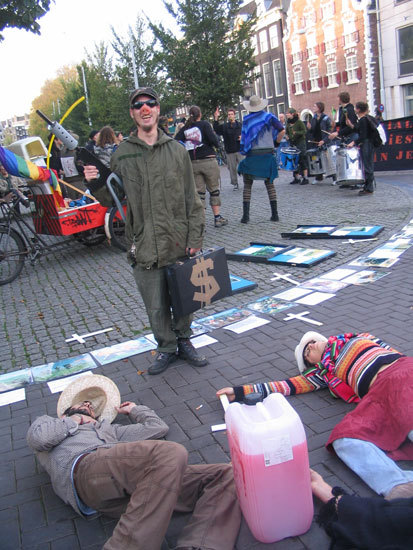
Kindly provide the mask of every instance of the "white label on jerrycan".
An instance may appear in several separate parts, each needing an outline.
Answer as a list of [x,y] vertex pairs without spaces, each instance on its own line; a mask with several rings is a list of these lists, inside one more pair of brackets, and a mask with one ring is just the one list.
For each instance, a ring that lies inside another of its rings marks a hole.
[[285,434],[277,438],[268,439],[263,441],[263,446],[264,462],[266,467],[278,464],[289,461],[293,459],[293,454],[291,440],[289,435]]

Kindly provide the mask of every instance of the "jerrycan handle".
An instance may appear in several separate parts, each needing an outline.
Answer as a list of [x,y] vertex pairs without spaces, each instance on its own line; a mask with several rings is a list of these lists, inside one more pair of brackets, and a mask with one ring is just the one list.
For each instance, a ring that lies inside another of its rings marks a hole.
[[263,401],[263,398],[261,393],[255,392],[254,393],[250,393],[244,396],[243,402],[245,405],[252,406]]
[[256,405],[257,411],[259,411],[260,415],[264,417],[264,420],[271,420],[271,416],[262,402],[263,398],[262,394],[257,392],[252,393],[248,394],[244,397],[244,404],[251,406]]

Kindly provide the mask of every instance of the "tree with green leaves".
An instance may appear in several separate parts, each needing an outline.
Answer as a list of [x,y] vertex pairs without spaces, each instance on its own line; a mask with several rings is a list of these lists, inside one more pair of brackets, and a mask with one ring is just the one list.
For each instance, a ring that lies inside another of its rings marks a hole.
[[[45,15],[49,11],[51,0],[0,0],[0,31],[9,27],[15,27],[27,30],[36,34],[40,34],[40,25],[37,20]],[[0,32],[0,42],[5,38],[3,36]]]
[[161,56],[171,93],[183,104],[197,104],[205,114],[212,114],[218,105],[229,106],[238,103],[238,98],[242,93],[243,84],[248,80],[255,65],[251,43],[254,25],[256,21],[255,17],[241,19],[238,14],[242,0],[175,0],[171,3],[164,0],[165,7],[175,20],[182,34],[178,37],[161,24],[157,25],[150,23],[150,27],[161,47]]

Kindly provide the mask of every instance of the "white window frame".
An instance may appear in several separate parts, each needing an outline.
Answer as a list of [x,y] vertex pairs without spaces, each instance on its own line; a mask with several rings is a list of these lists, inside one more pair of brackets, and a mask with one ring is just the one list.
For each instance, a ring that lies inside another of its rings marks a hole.
[[277,115],[284,114],[285,112],[285,103],[278,103],[277,106]]
[[[405,85],[402,85],[404,105],[403,104],[404,110],[404,116],[409,116],[413,115],[413,83],[409,83]],[[411,87],[411,92],[410,94],[406,93],[408,92],[408,87]],[[411,106],[411,108],[409,111],[408,106],[410,102]]]
[[326,2],[321,5],[322,17],[323,21],[324,20],[334,17],[335,13],[334,12],[334,2],[330,1],[331,2]]
[[253,55],[256,56],[257,56],[259,52],[258,51],[258,46],[257,35],[253,35],[251,38],[251,45],[253,48]]
[[259,34],[259,39],[260,53],[264,53],[268,51],[268,41],[267,32],[265,28],[264,30],[260,31]]
[[314,9],[315,8],[307,8],[307,9],[304,13],[305,28],[307,29],[315,25],[317,20],[316,13]]
[[314,64],[314,65],[309,66],[309,78],[311,85],[310,93],[311,92],[320,91],[320,89],[318,81],[320,77],[319,73],[318,64]]
[[346,55],[345,61],[346,61],[347,83],[347,84],[356,83],[360,81],[357,77],[357,71],[358,67],[357,60],[357,56],[356,54],[352,54],[347,56]]
[[335,29],[334,24],[326,24],[324,30],[324,37],[325,49],[325,53],[335,52],[336,48],[336,40]]
[[326,74],[328,78],[328,87],[326,88],[333,88],[338,87],[337,78],[337,66],[335,58],[334,60],[326,61]]
[[294,77],[295,91],[295,95],[300,95],[304,93],[303,86],[302,68],[300,65],[299,67],[295,67],[293,70]]
[[399,76],[401,77],[405,77],[410,75],[413,73],[413,69],[410,71],[402,74],[401,69],[402,63],[408,63],[413,66],[413,58],[406,59],[402,61],[401,58],[401,49],[400,32],[411,26],[413,30],[413,24],[411,24],[400,28],[396,29],[397,33],[397,48],[398,64],[398,68]]
[[278,26],[279,25],[275,24],[270,27],[269,28],[270,48],[270,49],[274,49],[280,46],[279,38],[279,35]]
[[[273,61],[273,68],[274,86],[275,96],[279,96],[283,95],[283,85],[282,68],[281,61],[280,59],[276,59],[274,60]],[[276,62],[279,66],[279,81],[276,76],[275,66]],[[277,83],[279,83],[279,88],[278,90]]]
[[263,83],[262,72],[259,65],[254,68],[254,73],[256,76],[259,75],[254,81],[255,94],[259,97],[263,97],[264,85]]
[[[263,63],[262,68],[263,66],[263,73],[262,71],[263,76],[265,95],[266,98],[274,97],[273,96],[271,77],[271,69],[269,61],[268,63]],[[267,71],[265,70],[268,69]]]

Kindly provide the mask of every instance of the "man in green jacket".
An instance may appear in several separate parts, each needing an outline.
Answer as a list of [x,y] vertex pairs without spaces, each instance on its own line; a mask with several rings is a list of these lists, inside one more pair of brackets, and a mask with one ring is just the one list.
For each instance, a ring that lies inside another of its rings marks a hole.
[[[152,88],[137,88],[130,96],[130,114],[138,129],[120,144],[111,158],[111,170],[121,177],[127,199],[126,235],[131,244],[131,251],[133,258],[133,273],[144,302],[151,326],[158,345],[158,356],[148,370],[149,374],[158,374],[166,370],[178,356],[199,367],[207,364],[205,357],[200,356],[190,341],[192,316],[188,315],[178,318],[173,318],[166,277],[166,266],[188,253],[192,256],[202,248],[205,221],[204,210],[195,187],[191,163],[185,148],[158,128],[160,109],[158,96]],[[93,193],[103,205],[111,205],[106,188]],[[86,166],[85,178],[92,183],[97,174],[96,167]]]
[[[308,170],[306,154],[306,127],[302,121],[299,118],[297,111],[293,108],[289,108],[287,112],[286,138],[289,142],[290,145],[297,147],[300,151],[298,170],[293,172],[294,178],[290,183],[295,184],[305,185],[309,183],[308,176]],[[300,172],[301,172],[303,176],[300,182],[298,177]]]

